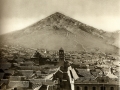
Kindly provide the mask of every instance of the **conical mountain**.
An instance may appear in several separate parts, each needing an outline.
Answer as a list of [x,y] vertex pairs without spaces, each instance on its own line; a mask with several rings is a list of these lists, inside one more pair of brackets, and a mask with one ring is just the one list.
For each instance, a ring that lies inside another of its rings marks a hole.
[[113,40],[108,43],[105,41],[109,38],[104,31],[94,28],[76,20],[62,14],[58,12],[57,12],[53,14],[27,27],[21,30],[6,34],[1,36],[1,39],[2,43],[7,44],[14,45],[18,45],[29,48],[43,48],[51,50],[57,50],[62,47],[66,50],[83,51],[97,51],[95,50],[102,52],[111,52],[115,53],[118,52],[118,48],[110,43],[115,41]]

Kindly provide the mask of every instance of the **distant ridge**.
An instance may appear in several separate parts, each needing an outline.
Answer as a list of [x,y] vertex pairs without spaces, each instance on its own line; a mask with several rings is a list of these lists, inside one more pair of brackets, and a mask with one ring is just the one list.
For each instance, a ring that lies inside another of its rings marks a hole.
[[34,48],[44,48],[52,50],[57,50],[62,47],[66,49],[67,50],[81,51],[85,51],[89,52],[94,51],[105,52],[118,53],[118,38],[119,34],[117,33],[109,33],[102,30],[99,30],[91,26],[85,24],[69,17],[65,15],[58,12],[55,13],[27,27],[21,30],[10,33],[3,35],[0,36],[1,41],[3,44],[18,45],[25,47]]

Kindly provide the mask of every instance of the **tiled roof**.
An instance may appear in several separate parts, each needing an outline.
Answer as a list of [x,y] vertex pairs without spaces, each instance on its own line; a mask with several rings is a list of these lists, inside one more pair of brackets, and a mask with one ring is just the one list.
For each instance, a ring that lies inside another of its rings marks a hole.
[[18,58],[16,59],[14,60],[20,62],[24,61],[24,58]]
[[34,65],[34,62],[30,61],[25,61],[27,62],[19,63],[23,65],[29,65],[27,66]]
[[19,70],[19,72],[20,72],[25,76],[27,77],[31,77],[33,74],[33,70]]
[[92,76],[90,72],[91,71],[89,71],[86,69],[76,69],[79,75],[81,75],[85,77],[86,78],[94,78],[93,74]]
[[109,76],[104,76],[102,77],[98,77],[96,78],[99,83],[102,83],[113,84],[117,85],[119,82],[119,80],[118,79],[114,79],[107,77]]
[[39,79],[29,79],[29,81],[33,84],[40,85],[41,84],[50,85],[54,85],[56,83],[51,80]]
[[20,72],[18,71],[14,71],[16,72],[12,75],[17,76],[22,76],[24,75]]
[[8,85],[10,87],[19,87],[28,88],[29,86],[29,81],[10,81]]
[[10,76],[9,80],[12,81],[21,81],[23,77],[24,78],[26,77],[24,76]]
[[21,70],[38,70],[42,68],[43,67],[37,66],[19,66]]
[[115,79],[113,80],[114,79],[109,79],[109,84],[114,84],[119,85],[119,79]]
[[91,78],[93,79],[84,77],[78,77],[80,78],[74,81],[77,83],[97,83],[97,80],[94,78],[95,79]]
[[43,84],[41,83],[46,81],[43,79],[29,79],[30,82],[34,84]]
[[11,67],[11,63],[0,63],[0,69],[9,69]]
[[1,79],[0,82],[7,84],[8,84],[9,80],[7,79]]
[[4,70],[5,73],[10,73],[12,76],[14,74],[14,70]]
[[99,69],[94,69],[96,70],[90,70],[90,72],[93,76],[97,77],[98,76],[102,76],[103,75],[103,71]]

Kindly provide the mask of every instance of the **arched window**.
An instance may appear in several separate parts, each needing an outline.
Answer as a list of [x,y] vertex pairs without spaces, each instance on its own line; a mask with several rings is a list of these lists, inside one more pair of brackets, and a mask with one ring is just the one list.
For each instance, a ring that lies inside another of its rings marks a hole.
[[96,86],[95,88],[94,86],[92,90],[96,90]]
[[77,85],[76,90],[79,90],[79,86],[78,87]]
[[110,90],[114,90],[114,87],[110,87]]
[[86,86],[85,85],[84,90],[88,90],[88,87]]
[[100,90],[106,90],[106,89],[103,85]]
[[82,90],[82,87],[77,86],[76,89],[77,90]]
[[16,86],[14,89],[15,90],[17,90]]

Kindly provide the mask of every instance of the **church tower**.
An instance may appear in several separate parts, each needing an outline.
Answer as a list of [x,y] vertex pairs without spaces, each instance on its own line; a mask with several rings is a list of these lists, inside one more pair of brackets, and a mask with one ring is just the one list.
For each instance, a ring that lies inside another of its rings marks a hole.
[[59,61],[64,61],[64,50],[61,48],[59,51]]

